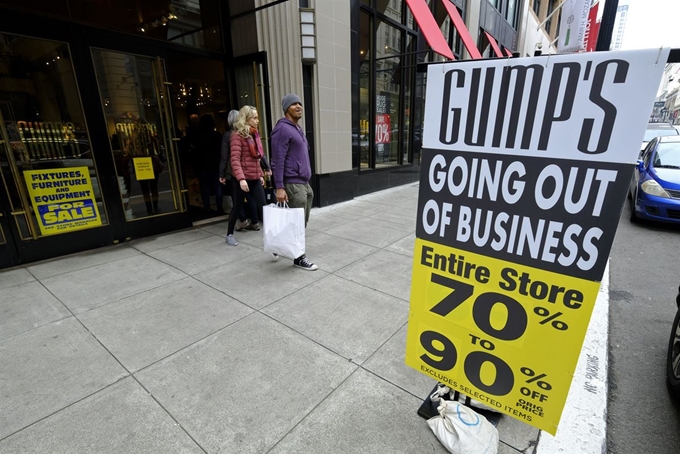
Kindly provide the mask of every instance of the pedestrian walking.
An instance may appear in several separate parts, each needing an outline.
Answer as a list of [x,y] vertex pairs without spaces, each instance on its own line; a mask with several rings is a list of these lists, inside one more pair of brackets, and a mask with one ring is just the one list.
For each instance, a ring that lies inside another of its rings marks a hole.
[[[271,134],[273,183],[276,190],[276,197],[278,202],[287,202],[290,208],[305,208],[305,227],[308,222],[312,205],[314,193],[309,183],[312,174],[309,156],[309,146],[303,130],[298,123],[302,117],[303,109],[299,96],[295,94],[286,94],[281,101],[284,115],[277,123]],[[304,254],[294,260],[294,265],[302,269],[313,271],[319,268],[313,263]]]
[[[219,166],[220,183],[229,188],[228,192],[231,199],[231,208],[233,211],[234,203],[234,194],[232,190],[230,156],[230,140],[231,136],[234,131],[235,123],[238,117],[239,110],[231,110],[227,117],[228,129],[223,136],[221,146],[221,158]],[[235,225],[235,231],[241,231],[251,226],[249,213],[257,209],[255,201],[250,193],[246,193],[246,198],[238,213],[238,219]]]
[[264,181],[263,163],[264,154],[260,136],[258,131],[259,117],[256,109],[251,106],[244,106],[240,111],[235,123],[234,132],[230,138],[230,161],[232,172],[232,192],[234,205],[229,220],[228,231],[225,239],[228,245],[237,246],[238,242],[233,236],[235,225],[246,194],[252,195],[258,207],[251,213],[251,230],[259,230],[258,212],[265,203],[265,196],[263,187]]

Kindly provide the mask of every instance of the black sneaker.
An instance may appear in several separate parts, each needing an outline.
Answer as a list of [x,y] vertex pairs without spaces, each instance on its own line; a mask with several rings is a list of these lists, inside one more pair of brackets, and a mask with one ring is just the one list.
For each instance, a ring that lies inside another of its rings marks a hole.
[[306,270],[313,271],[318,269],[318,266],[311,262],[306,256],[307,255],[303,255],[298,258],[294,260],[294,266]]

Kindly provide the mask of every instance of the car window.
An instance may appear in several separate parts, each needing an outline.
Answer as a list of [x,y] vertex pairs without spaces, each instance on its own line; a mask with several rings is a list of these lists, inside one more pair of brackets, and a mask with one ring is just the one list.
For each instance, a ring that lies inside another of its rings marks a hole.
[[666,129],[646,129],[644,137],[643,142],[647,142],[658,136],[664,136],[679,135],[678,131],[674,128],[670,128]]
[[657,141],[656,140],[652,140],[646,147],[643,153],[641,158],[644,162],[646,168],[648,166],[650,159],[651,154],[652,156],[652,151],[656,145]]
[[658,147],[654,156],[653,166],[656,168],[676,168],[680,169],[680,143],[661,143]]

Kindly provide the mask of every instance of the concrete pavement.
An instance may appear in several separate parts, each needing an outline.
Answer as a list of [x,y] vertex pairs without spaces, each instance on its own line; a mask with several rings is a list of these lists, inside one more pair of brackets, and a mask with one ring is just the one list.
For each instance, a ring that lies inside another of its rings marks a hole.
[[[446,453],[416,410],[436,382],[404,365],[404,351],[417,201],[417,184],[410,184],[313,211],[307,233],[307,255],[321,268],[314,273],[295,269],[287,259],[274,262],[262,250],[262,232],[236,232],[239,247],[224,244],[225,223],[214,224],[0,272],[0,454],[20,453]],[[608,303],[605,284],[598,303],[557,438],[503,415],[498,425],[501,441],[500,453],[601,453],[606,433],[606,346]]]

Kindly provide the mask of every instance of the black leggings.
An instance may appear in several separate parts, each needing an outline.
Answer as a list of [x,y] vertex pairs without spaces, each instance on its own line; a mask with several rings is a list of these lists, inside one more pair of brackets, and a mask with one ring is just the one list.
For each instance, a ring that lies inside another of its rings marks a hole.
[[[229,235],[233,234],[238,215],[244,203],[244,199],[247,193],[241,190],[240,183],[234,178],[232,178],[232,193],[233,205],[229,219],[228,232]],[[258,214],[266,203],[264,190],[260,179],[254,180],[246,180],[250,191],[250,193],[256,202],[257,208],[251,215],[251,224],[258,224]]]

